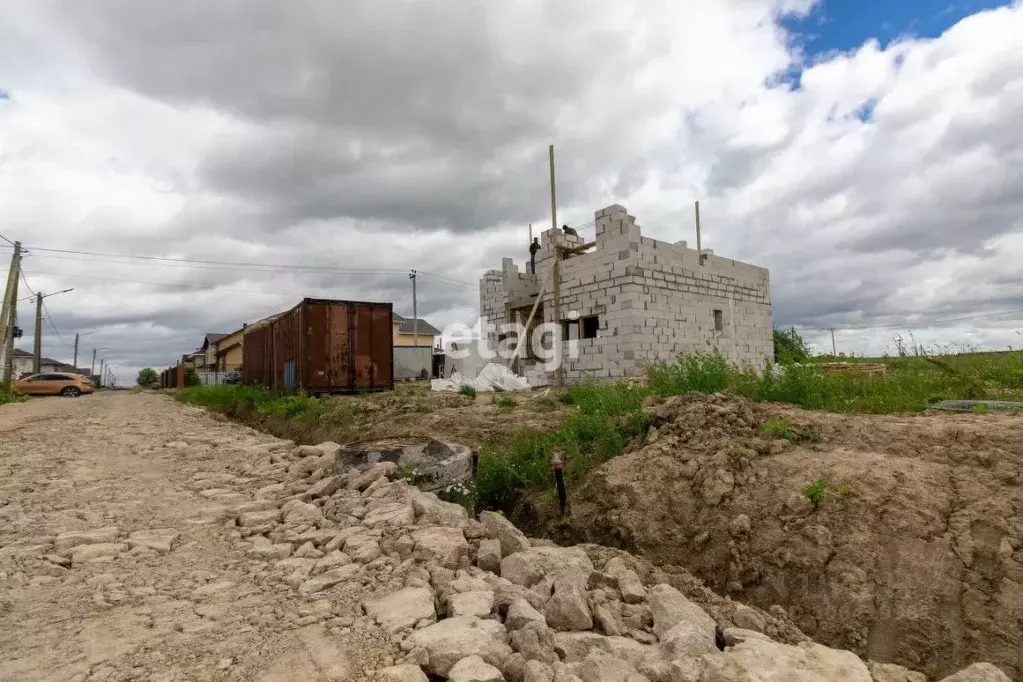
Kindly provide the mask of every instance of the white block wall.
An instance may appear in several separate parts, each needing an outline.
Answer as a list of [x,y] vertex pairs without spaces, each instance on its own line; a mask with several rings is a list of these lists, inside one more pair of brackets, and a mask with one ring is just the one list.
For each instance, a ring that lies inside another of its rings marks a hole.
[[[572,310],[582,316],[599,315],[598,339],[581,339],[574,344],[579,357],[569,360],[567,346],[564,376],[569,383],[587,378],[612,379],[643,375],[646,363],[673,359],[685,351],[720,351],[730,362],[762,369],[773,354],[772,320],[769,277],[767,269],[714,255],[707,249],[702,255],[682,242],[673,244],[642,237],[640,228],[622,206],[614,205],[596,212],[596,247],[589,252],[560,261],[561,320],[566,320]],[[496,325],[508,319],[508,305],[528,299],[546,281],[554,262],[553,242],[580,244],[585,240],[549,230],[541,235],[542,250],[538,255],[536,277],[522,273],[506,258],[501,271],[489,271],[481,281],[481,314]],[[545,322],[555,320],[553,286],[549,286],[543,298]],[[723,330],[716,330],[714,310],[722,311]]]

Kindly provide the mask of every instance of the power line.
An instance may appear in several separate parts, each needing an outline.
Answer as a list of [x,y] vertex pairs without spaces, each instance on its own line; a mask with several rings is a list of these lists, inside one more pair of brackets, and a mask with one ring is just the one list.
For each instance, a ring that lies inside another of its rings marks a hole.
[[[32,247],[31,252],[43,252],[56,255],[45,256],[36,254],[40,257],[58,258],[88,262],[103,262],[115,264],[133,265],[129,262],[119,261],[99,260],[105,258],[128,259],[151,261],[162,264],[209,269],[255,270],[260,272],[275,271],[287,271],[318,272],[342,274],[406,274],[406,269],[375,268],[341,268],[329,266],[223,261],[124,254]],[[476,287],[474,283],[445,276],[428,275],[445,282]],[[89,258],[78,258],[85,255]]]
[[65,341],[57,329],[47,308],[44,299],[42,303],[42,307],[48,322],[49,322],[50,326],[58,338],[63,344],[69,348],[73,348],[73,345]]
[[13,247],[15,244],[15,242],[11,240],[1,233],[0,234],[0,239],[2,239],[7,242]]
[[[406,274],[404,270],[380,269],[364,269],[342,268],[327,266],[281,265],[269,264],[241,263],[225,263],[221,265],[206,265],[207,261],[190,262],[184,259],[167,262],[146,262],[150,265],[206,270],[260,273],[291,272],[310,274],[371,275],[397,276]],[[89,263],[104,263],[129,266],[140,266],[144,263],[135,263],[128,260],[111,260],[86,254],[90,257],[55,254],[37,254],[38,258],[66,260]],[[428,272],[422,273],[440,283],[476,290],[478,284]],[[115,258],[134,258],[134,256],[119,256],[111,254]]]
[[[42,303],[42,307],[46,318],[57,337],[64,345],[70,348],[73,348],[72,344],[66,342],[58,331],[46,306],[44,297]],[[19,273],[26,289],[36,297],[39,295],[32,290],[28,282],[25,271],[22,269]],[[32,298],[27,299],[32,301]]]

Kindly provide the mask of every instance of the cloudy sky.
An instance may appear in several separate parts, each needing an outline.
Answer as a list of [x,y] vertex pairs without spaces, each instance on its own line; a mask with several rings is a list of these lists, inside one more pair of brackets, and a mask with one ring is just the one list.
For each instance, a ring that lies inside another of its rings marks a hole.
[[[830,350],[829,326],[834,326],[840,351],[894,351],[893,336],[913,334],[919,342],[996,348],[1023,345],[1023,314],[994,316],[1023,306],[1023,5],[954,0],[902,2],[831,0],[521,0],[230,0],[181,2],[0,0],[0,233],[30,249],[23,265],[32,291],[75,290],[48,299],[44,354],[68,360],[74,332],[84,332],[83,356],[97,346],[129,384],[139,366],[164,366],[201,343],[204,332],[224,332],[294,304],[304,295],[393,301],[397,312],[411,314],[410,268],[418,269],[420,315],[436,326],[476,320],[478,276],[506,255],[525,256],[527,224],[549,225],[547,144],[556,144],[560,223],[585,224],[603,206],[620,202],[657,239],[693,239],[692,201],[699,198],[705,245],[720,254],[769,267],[777,325],[801,327],[814,342]],[[21,303],[20,325],[31,330],[31,307]]]

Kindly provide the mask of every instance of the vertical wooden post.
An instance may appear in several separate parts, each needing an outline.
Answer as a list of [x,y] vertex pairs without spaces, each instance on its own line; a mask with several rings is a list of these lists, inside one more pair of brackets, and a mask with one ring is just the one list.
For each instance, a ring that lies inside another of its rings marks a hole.
[[[557,337],[553,340],[556,347],[560,348],[562,341],[561,337],[560,294],[560,271],[559,264],[561,257],[557,241],[553,245],[554,262],[552,271],[553,283],[555,333]],[[551,143],[549,151],[551,209],[552,214],[551,219],[552,230],[557,231],[557,210],[554,151],[554,147]],[[556,374],[556,385],[561,386],[563,382],[563,352],[558,359],[558,368]]]
[[696,237],[696,247],[698,254],[702,252],[701,237],[701,232],[700,215],[699,202],[698,199],[695,203],[695,215]]
[[551,208],[552,216],[551,221],[552,229],[557,229],[557,209],[555,183],[555,172],[554,149],[553,143],[549,147],[549,159],[550,181]]

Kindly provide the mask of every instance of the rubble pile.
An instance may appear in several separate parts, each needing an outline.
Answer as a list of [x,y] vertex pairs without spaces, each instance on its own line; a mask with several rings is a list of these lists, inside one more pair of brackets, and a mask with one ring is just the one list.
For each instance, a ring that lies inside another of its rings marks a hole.
[[[228,522],[249,556],[267,564],[260,576],[289,587],[310,604],[300,625],[325,621],[341,629],[380,628],[395,646],[393,664],[365,671],[365,678],[393,682],[424,682],[432,678],[466,682],[731,682],[763,680],[877,682],[922,682],[923,675],[896,666],[865,662],[851,652],[828,648],[801,638],[782,613],[770,613],[724,601],[731,607],[706,609],[671,584],[644,580],[635,557],[596,546],[558,547],[547,541],[529,539],[501,515],[485,512],[473,520],[462,507],[408,485],[393,462],[378,463],[366,471],[337,472],[335,465],[339,445],[283,447],[277,442],[256,449],[260,459],[244,474],[281,480],[258,490],[255,500],[232,507]],[[951,682],[1009,680],[993,666],[976,665],[947,679]],[[96,546],[109,545],[115,539],[98,532]]]

